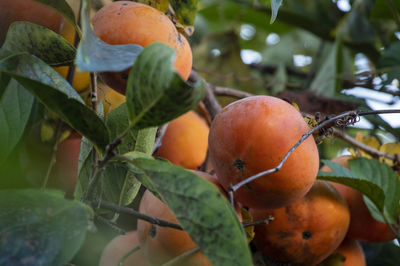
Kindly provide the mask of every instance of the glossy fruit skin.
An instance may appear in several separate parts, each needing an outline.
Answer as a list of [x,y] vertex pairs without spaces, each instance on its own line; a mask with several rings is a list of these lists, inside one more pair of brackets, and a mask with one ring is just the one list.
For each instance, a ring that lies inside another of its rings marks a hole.
[[365,258],[364,253],[361,246],[358,241],[349,238],[345,238],[344,240],[333,254],[335,253],[339,253],[345,257],[345,261],[343,262],[343,266],[367,266]]
[[[179,255],[196,247],[196,245],[187,233],[183,231],[171,228],[165,227],[154,226],[155,230],[152,230],[152,225],[149,223],[138,219],[138,225],[137,229],[140,243],[145,256],[152,265],[161,265],[165,263]],[[165,204],[150,192],[147,189],[141,200],[139,212],[148,215],[172,222],[177,223],[176,219],[166,204]],[[196,252],[183,262],[182,265],[205,266],[211,265],[211,264],[202,252]]]
[[[253,96],[235,102],[227,106],[216,116],[211,125],[209,137],[209,153],[212,164],[221,183],[225,189],[229,190],[230,185],[234,185],[247,178],[260,172],[277,167],[284,156],[309,128],[300,113],[288,103],[275,97],[267,96]],[[319,163],[318,149],[312,136],[309,136],[289,157],[280,171],[258,179],[244,186],[235,192],[235,199],[244,205],[251,208],[261,208],[266,209],[283,207],[299,199],[305,195],[314,183],[318,171]]]
[[190,111],[174,120],[169,123],[166,131],[163,137],[161,145],[154,155],[158,157],[164,158],[175,164],[185,168],[194,170],[203,163],[206,157],[208,146],[208,140],[209,128],[205,120],[198,115],[194,111]]
[[[94,28],[94,33],[105,42],[111,44],[137,44],[144,47],[154,42],[161,42],[170,46],[175,49],[176,53],[175,61],[174,65],[178,74],[186,81],[189,76],[192,65],[192,52],[190,46],[185,37],[178,32],[173,24],[167,16],[158,10],[146,5],[134,2],[126,1],[119,1],[108,4],[98,11],[92,20]],[[126,70],[122,72],[109,72],[99,73],[102,80],[112,88],[125,95],[127,79],[130,70]]]
[[309,266],[316,265],[327,257],[340,245],[346,234],[350,220],[350,214],[346,203],[334,187],[324,181],[316,181],[306,196],[288,206],[282,208],[271,210],[250,209],[250,213],[255,221],[264,219],[269,215],[273,216],[274,220],[268,224],[256,226],[254,242],[257,249],[273,261],[284,263],[290,263],[294,265],[305,265]]
[[55,11],[40,3],[33,0],[1,0],[0,5],[0,47],[4,41],[9,27],[12,22],[19,21],[26,21],[40,25],[48,28],[58,33],[60,29],[63,19],[61,15]]
[[[128,253],[140,245],[139,242],[137,231],[127,232],[125,235],[120,235],[116,237],[110,242],[106,246],[101,256],[99,266],[117,266],[120,260]],[[127,257],[124,261],[123,265],[126,266],[150,266],[150,265],[144,256],[143,251],[140,249],[131,255]]]
[[[335,182],[330,182],[339,192],[346,201],[349,207],[351,215],[351,221],[348,232],[347,237],[361,241],[374,242],[383,242],[391,240],[396,237],[386,224],[376,220],[373,218],[364,202],[362,193],[352,188]],[[342,156],[332,159],[332,162],[339,164],[347,168],[349,168],[348,160],[352,158],[351,156]],[[327,166],[323,166],[320,171],[331,172],[331,168]]]

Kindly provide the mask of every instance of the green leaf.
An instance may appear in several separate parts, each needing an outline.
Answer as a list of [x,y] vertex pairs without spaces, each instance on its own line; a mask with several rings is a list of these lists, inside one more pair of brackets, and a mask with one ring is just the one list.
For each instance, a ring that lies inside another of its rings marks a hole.
[[26,52],[36,56],[48,64],[53,65],[64,65],[71,64],[74,59],[76,51],[74,47],[58,34],[44,27],[28,22],[14,22],[9,28],[6,39],[0,51],[0,58],[4,58],[14,54],[22,53]]
[[173,9],[174,10],[177,22],[185,26],[193,26],[194,24],[197,11],[198,0],[179,1],[175,0],[170,0],[169,2]]
[[75,23],[76,19],[74,13],[72,9],[69,5],[65,0],[34,0],[34,1],[42,3],[51,8],[57,11],[67,19],[72,24],[77,28],[76,21]]
[[200,81],[196,84],[185,83],[175,71],[173,66],[174,50],[170,47],[161,43],[153,43],[145,48],[139,56],[130,72],[127,85],[126,100],[132,127],[142,128],[160,125],[173,119],[185,113],[194,107],[204,96],[204,92]]
[[112,71],[116,72],[124,70],[132,66],[136,58],[143,48],[138,45],[131,44],[125,45],[110,45],[104,42],[96,36],[94,34],[89,21],[89,5],[84,0],[81,12],[81,17],[83,36],[81,41],[78,47],[78,51],[76,57],[76,65],[79,67],[80,71],[97,72]]
[[272,24],[275,20],[277,16],[280,5],[281,7],[282,1],[283,0],[271,0],[271,15],[270,24]]
[[0,265],[45,265],[60,266],[64,265],[70,261],[79,249],[83,242],[87,231],[92,214],[91,210],[88,206],[76,201],[64,199],[63,194],[57,191],[45,190],[26,189],[22,190],[0,190],[0,236],[2,240],[0,243]]
[[398,42],[394,42],[384,51],[379,59],[378,63],[378,67],[381,68],[389,68],[389,69],[386,74],[387,74],[387,78],[385,78],[384,83],[385,84],[389,84],[395,79],[400,78],[400,41],[396,41]]
[[109,142],[109,133],[103,121],[94,111],[84,104],[83,100],[75,90],[70,86],[68,82],[64,79],[54,70],[39,59],[30,55],[23,54],[10,57],[0,61],[0,71],[11,76],[27,89],[49,109],[55,113],[63,120],[80,133],[85,136],[102,152]]
[[342,64],[343,64],[343,49],[340,39],[337,39],[335,43],[332,47],[327,58],[326,58],[316,75],[316,76],[310,86],[310,89],[314,92],[319,95],[323,95],[329,97],[333,97],[336,91],[340,91],[342,82],[338,75],[341,74],[343,68]]
[[0,98],[0,166],[20,140],[23,134],[29,118],[30,116],[34,101],[34,97],[20,85],[15,80],[11,80],[6,88],[3,97]]
[[[183,228],[200,248],[213,265],[217,265],[221,266],[226,265],[238,265],[243,266],[252,265],[252,260],[244,231],[238,219],[236,214],[229,203],[214,185],[195,174],[177,166],[173,165],[166,161],[138,156],[131,161],[135,171],[140,170],[144,174],[138,174],[139,179],[151,184],[153,189],[160,195],[164,202],[168,205]],[[133,158],[136,155],[131,154]]]
[[374,217],[384,216],[386,221],[394,224],[400,212],[399,199],[400,201],[400,182],[397,173],[392,170],[389,166],[374,159],[361,158],[354,160],[349,160],[349,165],[351,170],[339,165],[326,160],[322,161],[334,170],[331,173],[319,172],[317,177],[320,179],[336,182],[349,186],[359,191],[372,201],[379,213],[373,213]]

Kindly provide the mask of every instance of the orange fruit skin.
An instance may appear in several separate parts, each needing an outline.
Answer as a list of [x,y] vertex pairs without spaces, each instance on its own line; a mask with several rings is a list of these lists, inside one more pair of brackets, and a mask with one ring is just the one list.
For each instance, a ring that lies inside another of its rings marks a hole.
[[[132,231],[127,233],[124,235],[120,235],[116,237],[110,242],[106,246],[101,256],[99,266],[117,266],[120,260],[128,253],[132,250],[139,246],[139,241],[137,231]],[[126,266],[150,266],[143,254],[142,250],[139,249],[125,259],[123,265]]]
[[[364,202],[362,193],[352,188],[335,182],[330,182],[339,192],[346,201],[349,207],[351,216],[351,221],[347,235],[348,238],[370,242],[383,242],[391,240],[396,237],[386,224],[376,220],[373,218]],[[351,156],[342,156],[332,159],[332,162],[339,164],[347,168],[349,168],[348,160],[352,158]],[[327,166],[323,166],[320,171],[331,172],[331,168]]]
[[[309,128],[301,115],[293,106],[278,98],[267,96],[253,96],[235,102],[227,106],[216,116],[211,125],[209,137],[209,152],[211,161],[218,178],[225,189],[229,190],[230,185],[234,185],[247,178],[260,172],[277,167],[284,156]],[[242,187],[235,192],[235,199],[247,207],[267,209],[283,207],[299,199],[305,195],[314,183],[318,171],[319,163],[318,150],[312,135],[295,150],[284,164],[280,171],[260,178]]]
[[101,100],[103,105],[104,110],[104,114],[107,114],[113,110],[126,101],[126,100],[125,96],[112,89],[106,85],[104,84],[98,84],[98,92],[99,100]]
[[296,265],[316,265],[327,257],[340,245],[346,234],[350,220],[350,214],[346,203],[334,187],[324,181],[316,181],[311,189],[306,196],[288,206],[282,208],[270,210],[250,209],[250,213],[255,221],[264,219],[271,214],[275,219],[268,224],[255,226],[255,235],[254,242],[256,247],[266,256],[274,261]]
[[78,161],[80,150],[81,140],[82,136],[74,131],[69,137],[59,144],[56,155],[56,162],[53,170],[54,176],[54,180],[51,180],[55,187],[66,191],[67,195],[73,195],[78,176]]
[[[125,1],[118,1],[106,5],[97,12],[92,20],[94,28],[94,33],[105,42],[111,44],[137,44],[144,47],[154,42],[160,42],[168,45],[175,49],[176,53],[175,61],[174,65],[177,72],[184,80],[187,80],[191,71],[192,63],[192,52],[189,44],[185,37],[178,32],[173,24],[167,16],[160,11],[149,6],[135,2]],[[121,93],[125,94],[127,79],[130,70],[120,72],[110,72],[98,73],[103,81],[111,87]]]
[[55,11],[40,3],[32,0],[1,0],[0,5],[0,47],[5,39],[10,24],[16,21],[26,21],[40,25],[48,28],[56,32],[59,32],[63,19],[61,15]]
[[343,264],[343,266],[367,266],[366,262],[363,250],[362,250],[361,246],[358,241],[349,238],[345,238],[345,239],[340,245],[334,253],[338,253],[342,254],[345,258],[345,260]]
[[[196,245],[187,233],[183,231],[171,228],[155,226],[155,235],[152,237],[152,225],[149,223],[139,219],[137,228],[138,232],[139,240],[145,256],[152,265],[161,265],[165,263],[179,255],[196,247]],[[155,196],[151,192],[147,190],[142,197],[139,209],[139,212],[151,216],[166,220],[170,222],[177,223],[176,219],[166,204],[165,204]],[[206,266],[211,264],[202,252],[197,252],[188,257],[182,265]]]
[[194,111],[190,111],[174,120],[169,123],[166,131],[163,137],[161,145],[154,155],[160,157],[164,158],[175,164],[188,169],[195,169],[203,163],[206,157],[208,146],[208,140],[209,128],[206,122],[198,115]]

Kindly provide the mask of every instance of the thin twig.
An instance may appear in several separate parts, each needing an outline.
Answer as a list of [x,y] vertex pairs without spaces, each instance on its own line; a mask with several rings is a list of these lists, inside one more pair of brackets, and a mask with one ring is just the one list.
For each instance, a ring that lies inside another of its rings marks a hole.
[[244,222],[242,223],[243,227],[247,227],[261,225],[268,224],[275,219],[274,218],[274,217],[270,215],[268,217],[262,220],[255,221],[251,222]]
[[303,135],[300,139],[285,155],[279,164],[274,168],[263,171],[255,175],[249,177],[234,185],[231,185],[229,194],[231,203],[234,203],[233,193],[243,186],[263,176],[273,173],[278,172],[283,166],[283,165],[288,158],[300,144],[316,131],[329,128],[333,126],[337,126],[344,127],[353,124],[357,122],[360,116],[381,114],[390,113],[400,113],[400,109],[396,109],[392,110],[382,110],[360,111],[349,111],[335,116],[327,119],[321,122],[315,127]]
[[163,266],[168,266],[181,265],[182,262],[189,257],[194,254],[200,251],[200,248],[198,247],[196,247],[192,249],[187,251],[180,255],[176,257],[164,264],[161,265]]
[[119,261],[117,265],[118,266],[123,266],[124,261],[130,256],[136,252],[140,250],[140,246],[138,246],[134,248],[124,255]]
[[213,92],[213,85],[210,84],[206,82],[203,83],[205,83],[206,95],[205,99],[203,100],[204,104],[210,115],[212,121],[214,119],[216,115],[220,112],[222,108],[215,96]]
[[153,154],[160,148],[162,144],[162,140],[167,130],[169,123],[166,123],[158,128],[157,132],[156,137],[153,148]]
[[332,131],[333,135],[356,147],[360,149],[369,154],[375,158],[384,157],[394,161],[395,160],[395,156],[388,154],[382,152],[370,146],[358,141],[350,136],[344,132],[340,130],[333,128]]
[[215,95],[220,96],[227,96],[237,98],[239,99],[248,97],[253,96],[253,94],[246,92],[230,88],[217,86],[211,86],[212,89]]
[[138,219],[146,221],[152,224],[153,224],[164,227],[168,227],[173,228],[179,230],[183,230],[181,226],[178,224],[146,215],[143,214],[137,211],[130,208],[121,206],[108,202],[100,200],[101,201],[95,202],[93,203],[101,208],[113,211],[118,213],[122,213],[134,216]]
[[108,226],[116,231],[120,234],[125,234],[126,232],[125,230],[119,227],[118,226],[118,225],[107,219],[101,216],[96,214],[95,217],[96,219],[100,221],[104,224]]

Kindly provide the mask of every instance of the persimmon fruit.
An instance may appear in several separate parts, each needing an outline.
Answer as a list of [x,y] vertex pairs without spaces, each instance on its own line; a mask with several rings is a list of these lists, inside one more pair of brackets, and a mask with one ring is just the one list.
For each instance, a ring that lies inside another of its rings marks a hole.
[[[125,255],[133,250],[137,247],[139,247],[139,241],[137,231],[127,232],[125,235],[120,235],[116,237],[110,241],[104,249],[101,256],[99,266],[117,266],[120,261]],[[126,266],[150,266],[150,265],[144,256],[142,251],[143,250],[139,249],[125,259],[123,265]]]
[[[370,242],[383,242],[391,240],[396,237],[387,225],[373,218],[364,202],[362,193],[353,188],[334,182],[330,182],[341,194],[346,201],[349,207],[351,215],[351,220],[348,232],[347,237],[358,240]],[[333,162],[343,166],[349,168],[348,160],[352,158],[351,156],[339,156],[331,160]],[[333,171],[329,166],[323,166],[320,171],[329,172]]]
[[316,181],[308,193],[301,199],[283,208],[269,210],[257,209],[249,209],[254,221],[256,221],[264,219],[271,215],[275,219],[268,224],[260,225],[255,226],[255,234],[254,243],[258,250],[271,260],[281,263],[289,263],[295,265],[305,265],[310,266],[315,265],[327,258],[340,244],[346,235],[350,220],[350,214],[346,203],[337,190],[327,182],[323,181]]
[[[235,102],[225,107],[215,118],[211,124],[209,138],[209,153],[212,164],[221,183],[226,189],[255,174],[276,167],[291,148],[309,129],[301,114],[290,104],[278,98],[269,96],[253,96]],[[303,197],[309,190],[315,181],[319,166],[319,160],[318,149],[312,136],[310,136],[292,153],[279,171],[257,179],[237,190],[234,195],[237,201],[250,208],[262,208],[266,209],[283,207]]]
[[98,96],[100,101],[101,99],[103,106],[104,110],[104,114],[107,114],[113,110],[126,101],[126,97],[118,92],[112,89],[108,86],[106,84],[100,83],[98,85]]
[[5,39],[10,24],[16,21],[25,21],[37,24],[48,28],[58,33],[62,24],[63,18],[59,13],[52,9],[40,3],[33,0],[2,0],[0,3],[0,47]]
[[[118,1],[106,5],[97,12],[92,20],[94,33],[106,43],[118,45],[123,44],[136,44],[144,47],[154,42],[160,42],[168,45],[175,49],[176,55],[174,65],[177,72],[184,80],[188,79],[192,66],[192,52],[189,44],[185,37],[177,31],[176,27],[168,17],[160,11],[150,6],[139,3],[128,1]],[[112,88],[123,94],[125,94],[127,80],[129,69],[121,72],[108,72],[98,73],[101,79]]]
[[333,253],[333,254],[337,253],[341,254],[344,258],[343,265],[341,266],[367,266],[365,258],[364,253],[361,246],[358,241],[355,240],[350,238],[345,238],[338,248]]
[[205,120],[193,111],[190,111],[170,122],[163,137],[161,145],[154,155],[160,157],[167,159],[172,163],[188,169],[195,169],[203,163],[206,157],[208,146],[208,140],[209,128]]

